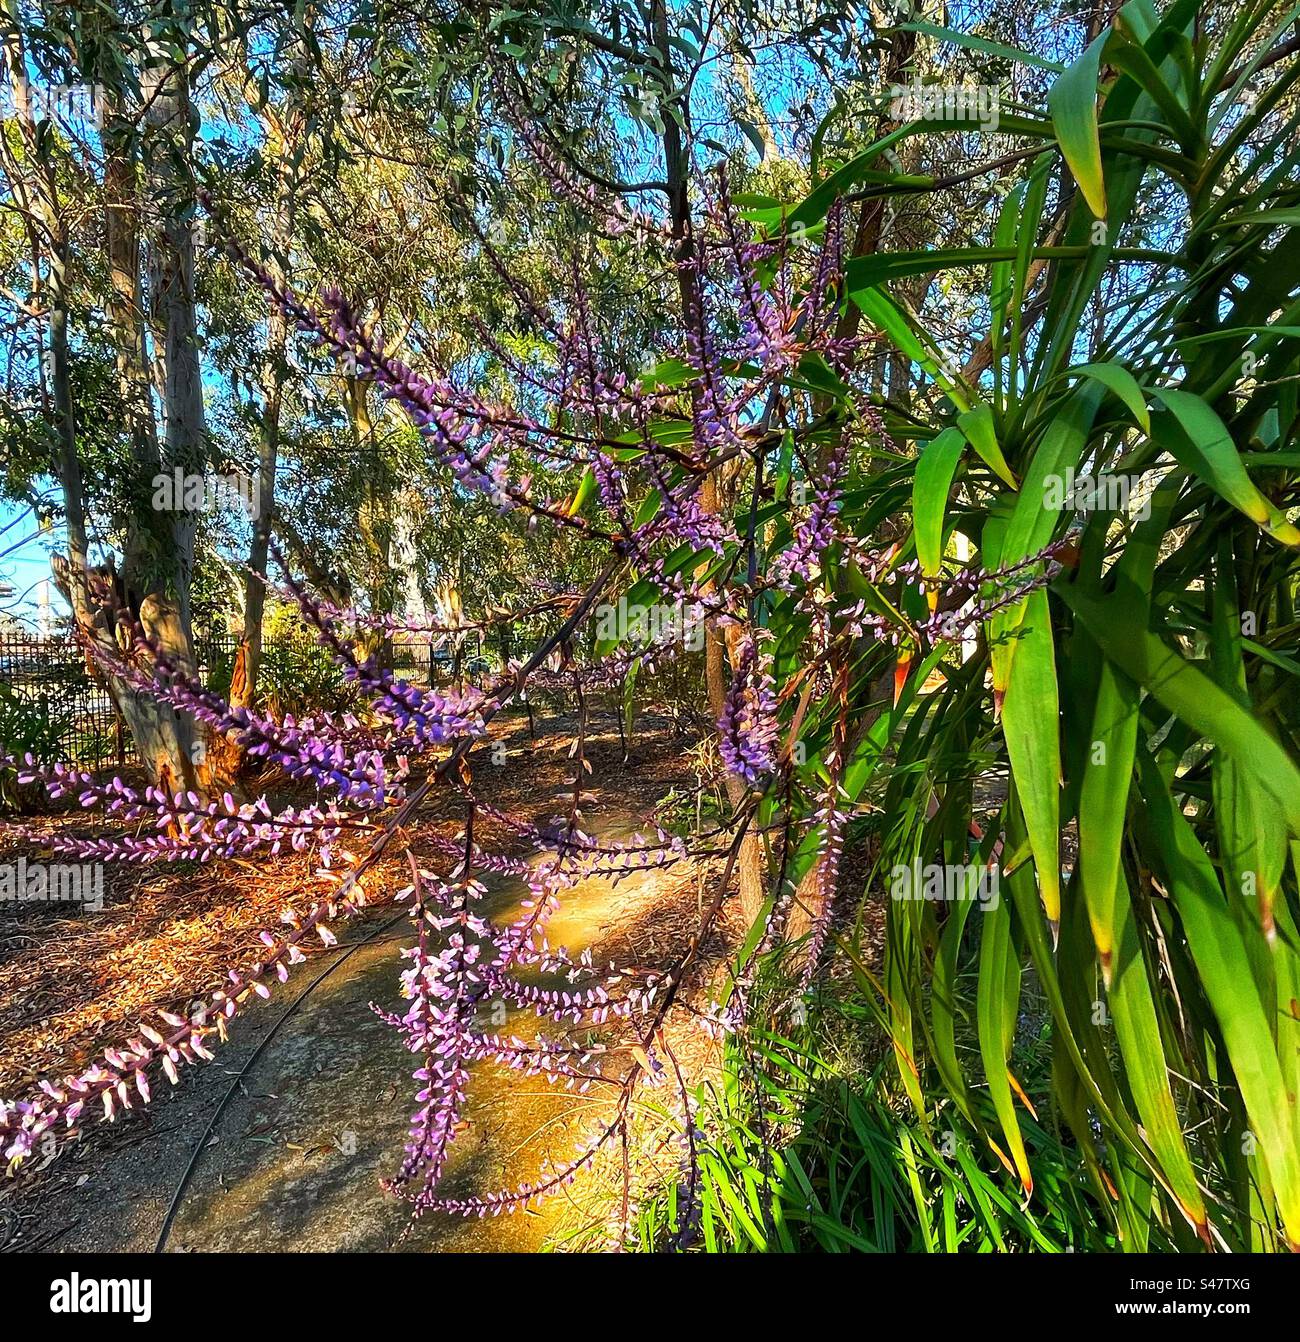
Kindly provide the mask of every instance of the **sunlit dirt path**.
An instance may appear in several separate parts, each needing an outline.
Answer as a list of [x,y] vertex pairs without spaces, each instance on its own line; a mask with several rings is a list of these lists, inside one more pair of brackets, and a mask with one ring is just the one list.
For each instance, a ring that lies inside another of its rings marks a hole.
[[[238,1101],[230,1106],[175,1222],[169,1247],[218,1250],[289,1249],[371,1250],[395,1247],[410,1218],[406,1204],[383,1194],[378,1181],[393,1170],[405,1137],[414,1063],[394,1032],[368,1009],[368,1003],[395,1004],[395,943],[391,938],[362,948],[340,972],[323,983],[263,1054]],[[544,1155],[562,1162],[612,1099],[603,1087],[584,1097],[480,1063],[474,1068],[467,1128],[458,1139],[444,1188],[453,1196],[487,1192],[539,1176]],[[553,940],[574,950],[608,944],[619,925],[631,926],[682,880],[662,873],[644,873],[613,886],[595,878],[570,892],[552,924]],[[545,1202],[541,1211],[481,1220],[428,1216],[400,1244],[410,1249],[536,1251],[563,1208],[563,1198]],[[538,1027],[532,1013],[511,1012],[501,1030],[526,1037]],[[491,900],[495,912],[511,916],[521,892],[514,883]],[[633,826],[601,827],[608,837],[625,837]],[[481,1023],[492,1028],[487,1010]]]
[[[409,1076],[416,1062],[369,1004],[398,1008],[398,948],[412,940],[404,920],[354,953],[307,995],[242,1078],[205,1144],[168,1236],[168,1250],[365,1250],[536,1251],[565,1205],[562,1196],[535,1212],[480,1220],[430,1215],[405,1235],[410,1208],[379,1187],[399,1161],[416,1084]],[[100,1152],[44,1200],[50,1230],[67,1227],[49,1247],[64,1250],[151,1250],[192,1151],[245,1061],[294,998],[258,1004],[217,1062],[195,1073],[186,1089],[156,1108],[141,1138],[125,1150]],[[537,1177],[545,1155],[561,1162],[610,1101],[603,1087],[585,1097],[479,1063],[473,1070],[467,1128],[457,1140],[445,1187],[450,1194],[483,1193]],[[617,954],[640,922],[656,922],[673,904],[695,906],[695,879],[689,872],[645,872],[617,884],[595,877],[570,890],[551,924],[553,943]],[[495,915],[510,917],[527,891],[517,882],[502,882],[485,901]],[[526,1037],[539,1026],[532,1013],[510,1012],[502,1029]],[[609,838],[625,838],[634,828],[632,816],[600,827]],[[385,921],[382,916],[340,940],[343,951]]]
[[[400,1011],[398,948],[413,939],[406,918],[380,932],[395,911],[390,907],[342,933],[333,972],[304,992],[328,961],[317,957],[276,996],[240,1012],[239,1027],[213,1064],[190,1072],[180,1089],[169,1091],[107,1144],[88,1139],[67,1149],[22,1198],[20,1225],[4,1225],[9,1249],[152,1251],[196,1147],[203,1144],[167,1235],[167,1251],[329,1250],[334,1251],[535,1251],[568,1210],[564,1193],[532,1212],[479,1220],[430,1215],[410,1227],[409,1206],[379,1186],[398,1166],[413,1104],[415,1059],[369,1005]],[[585,1097],[483,1063],[474,1067],[465,1130],[459,1135],[443,1190],[452,1196],[488,1192],[538,1177],[545,1157],[561,1163],[612,1102],[613,1087],[597,1087]],[[638,872],[615,884],[594,877],[566,892],[551,925],[551,942],[622,964],[662,965],[695,922],[702,872],[686,862],[671,870]],[[602,796],[589,812],[588,827],[610,840],[627,839],[648,817],[619,807],[619,795]],[[497,919],[515,916],[528,889],[518,880],[489,882],[485,906]],[[503,1023],[485,1006],[481,1026],[527,1037],[547,1027],[530,1013],[510,1012]],[[0,1220],[13,1221],[17,1202],[2,1199]],[[270,1033],[271,1037],[244,1075],[240,1071]],[[341,961],[343,953],[368,936],[374,938]],[[277,1027],[289,1004],[302,997],[295,1011]],[[209,1137],[203,1134],[225,1101]]]

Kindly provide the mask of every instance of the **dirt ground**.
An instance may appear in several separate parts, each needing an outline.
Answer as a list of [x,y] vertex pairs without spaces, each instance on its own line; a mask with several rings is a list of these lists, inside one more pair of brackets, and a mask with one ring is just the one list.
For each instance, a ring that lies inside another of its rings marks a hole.
[[[398,947],[410,941],[407,921],[389,907],[340,929],[340,945],[312,957],[272,999],[243,1009],[215,1063],[183,1070],[180,1087],[156,1086],[156,1102],[109,1125],[91,1120],[80,1137],[0,1186],[0,1250],[153,1250],[170,1211],[167,1249],[534,1250],[568,1210],[558,1198],[541,1211],[480,1221],[429,1215],[408,1232],[409,1208],[378,1187],[399,1161],[415,1087],[400,1036],[368,1008],[398,1006]],[[33,905],[10,906],[0,922],[0,1094],[20,1095],[36,1076],[65,1073],[125,1036],[143,1008],[182,1005],[220,983],[228,966],[257,958],[257,931],[275,924],[284,903],[309,898],[308,867],[300,858],[213,868],[121,870],[107,882],[104,911],[74,915]],[[449,1194],[483,1193],[537,1176],[543,1156],[564,1160],[605,1101],[600,1095],[578,1096],[483,1065],[474,1072],[465,1130],[444,1187]],[[717,872],[685,864],[667,871],[640,873],[617,884],[591,877],[566,895],[551,940],[643,969],[670,964],[696,924],[703,887]],[[590,741],[589,828],[613,840],[648,826],[655,804],[673,787],[693,787],[684,743],[661,722],[642,722],[625,764],[615,726],[602,721]],[[555,813],[572,767],[567,758],[572,720],[539,721],[535,740],[517,717],[495,730],[508,749],[506,768],[492,767],[486,746],[474,754],[475,787],[492,803],[539,821]],[[418,855],[422,833],[456,834],[458,814],[447,793],[411,826],[411,846]],[[489,884],[491,913],[508,918],[527,889],[515,879]],[[536,1018],[520,1013],[501,1028],[528,1037]],[[705,963],[717,967],[724,951],[725,926]],[[710,1048],[700,1035],[692,1059],[706,1066]],[[393,887],[403,882],[397,856],[386,873]],[[47,822],[78,825],[79,816]]]

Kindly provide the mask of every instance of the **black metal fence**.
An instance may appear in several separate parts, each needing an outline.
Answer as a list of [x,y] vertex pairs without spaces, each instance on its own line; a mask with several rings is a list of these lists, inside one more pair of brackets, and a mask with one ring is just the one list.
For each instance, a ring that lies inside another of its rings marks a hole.
[[0,749],[19,756],[29,751],[40,760],[67,759],[90,764],[126,761],[132,754],[131,741],[104,686],[89,672],[83,651],[70,639],[33,637],[12,633],[0,633]]
[[[83,649],[70,637],[41,637],[0,630],[0,752],[20,757],[29,751],[40,761],[68,760],[89,766],[127,763],[135,757],[132,740],[102,682],[89,671]],[[259,689],[274,711],[300,714],[318,709],[342,708],[351,701],[352,691],[330,656],[308,635],[271,636],[265,641]],[[393,668],[412,681],[430,683],[446,679],[454,669],[450,652],[431,644],[405,642],[392,647]],[[222,694],[228,690],[239,641],[235,636],[220,633],[197,636],[195,653],[201,680]],[[461,654],[461,670],[475,673],[481,660],[481,644],[473,637]]]
[[[29,751],[39,760],[67,760],[91,766],[128,763],[135,755],[132,739],[102,681],[90,672],[83,649],[71,638],[33,636],[12,632],[0,632],[0,751],[20,757]],[[234,636],[218,634],[196,638],[195,653],[201,680],[223,690],[228,689],[238,641]],[[297,677],[307,682],[305,692],[313,690],[305,670],[312,651],[299,639],[274,640],[266,650],[270,678],[282,691]]]

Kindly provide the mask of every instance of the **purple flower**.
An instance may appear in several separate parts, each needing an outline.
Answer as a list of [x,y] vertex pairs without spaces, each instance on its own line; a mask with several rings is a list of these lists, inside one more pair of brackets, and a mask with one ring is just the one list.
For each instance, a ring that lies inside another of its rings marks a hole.
[[836,538],[835,524],[840,505],[842,479],[847,461],[847,437],[842,434],[829,455],[824,471],[814,485],[814,493],[809,511],[796,528],[792,546],[778,555],[772,566],[771,576],[774,584],[793,590],[796,580],[808,584],[822,563],[823,555]]
[[773,680],[769,670],[761,663],[754,639],[748,638],[739,646],[732,677],[718,725],[720,754],[728,770],[755,788],[775,769],[775,749],[779,728]]

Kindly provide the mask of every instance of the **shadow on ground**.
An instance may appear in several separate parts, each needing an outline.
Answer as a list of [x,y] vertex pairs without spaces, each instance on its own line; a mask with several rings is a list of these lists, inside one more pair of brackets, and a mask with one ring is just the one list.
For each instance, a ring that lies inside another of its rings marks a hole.
[[[151,1251],[195,1147],[205,1142],[167,1238],[168,1251],[536,1251],[565,1205],[553,1198],[539,1211],[479,1220],[432,1214],[411,1226],[409,1204],[383,1191],[379,1182],[398,1167],[413,1105],[415,1059],[369,1005],[400,1010],[398,948],[412,939],[405,919],[383,932],[392,909],[347,930],[336,956],[373,935],[313,989],[304,991],[326,962],[314,959],[288,987],[292,993],[241,1012],[237,1031],[213,1065],[186,1071],[182,1085],[142,1113],[128,1115],[110,1148],[82,1140],[59,1154],[22,1207],[22,1227],[0,1226],[0,1238],[19,1248],[67,1251]],[[441,1189],[449,1196],[488,1192],[537,1178],[545,1159],[565,1161],[609,1101],[602,1086],[586,1097],[480,1063],[474,1069],[466,1120]],[[610,946],[640,941],[672,888],[679,897],[693,876],[650,871],[635,874],[616,885],[595,877],[569,891],[551,925],[551,940],[575,952],[590,945],[606,957]],[[511,918],[527,888],[513,880],[497,884],[485,901],[494,916]],[[531,1012],[490,1019],[486,1003],[481,1026],[529,1037],[539,1030]],[[608,839],[627,838],[639,820],[627,814],[605,818],[598,831]],[[233,1086],[233,1094],[205,1141],[205,1129]],[[246,1074],[240,1072],[269,1032],[272,1037]],[[279,1025],[288,1003],[298,998],[298,1008]],[[0,1217],[13,1217],[13,1208],[0,1203]]]

